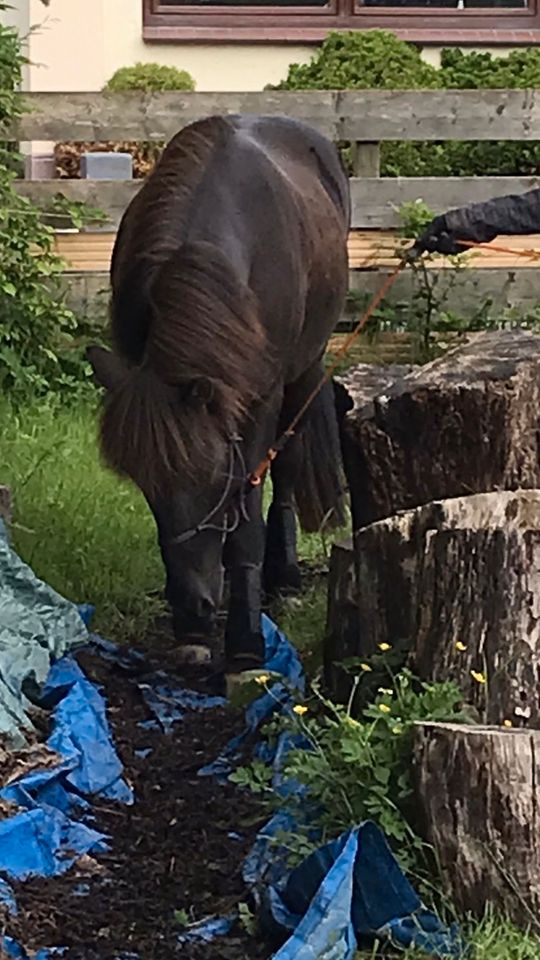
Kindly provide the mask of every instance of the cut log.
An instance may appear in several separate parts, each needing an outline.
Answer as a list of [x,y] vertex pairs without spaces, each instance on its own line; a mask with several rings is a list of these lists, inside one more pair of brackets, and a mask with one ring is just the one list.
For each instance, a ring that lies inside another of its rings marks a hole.
[[538,421],[540,406],[540,337],[523,330],[508,330],[473,335],[470,341],[425,366],[398,377],[375,397],[366,398],[363,370],[351,370],[343,381],[353,407],[346,412],[342,426],[343,449],[355,529],[403,510],[436,500],[501,489],[540,488],[539,438]]
[[540,930],[540,732],[448,724],[427,723],[417,726],[415,745],[415,770],[418,807],[423,824],[422,831],[427,841],[434,847],[453,904],[461,912],[483,913],[487,904],[491,904],[519,924]]
[[[335,550],[331,564],[329,618],[325,656],[326,664],[353,656],[368,657],[377,652],[379,643],[387,643],[410,658],[415,672],[423,679],[441,681],[453,678],[485,722],[499,724],[506,720],[540,727],[540,491],[502,491],[436,502],[373,524],[355,534],[355,564],[349,551]],[[344,694],[331,672],[326,675],[333,692]],[[358,589],[354,589],[355,565]]]
[[[350,681],[348,676],[340,665],[342,661],[358,655],[358,604],[353,542],[350,538],[333,545],[329,570],[327,620],[324,648],[324,670],[326,682],[338,700],[343,702],[347,699],[350,688]],[[335,651],[339,652],[338,663],[335,656]]]
[[8,524],[10,524],[12,519],[12,497],[10,488],[0,484],[0,519],[4,520]]

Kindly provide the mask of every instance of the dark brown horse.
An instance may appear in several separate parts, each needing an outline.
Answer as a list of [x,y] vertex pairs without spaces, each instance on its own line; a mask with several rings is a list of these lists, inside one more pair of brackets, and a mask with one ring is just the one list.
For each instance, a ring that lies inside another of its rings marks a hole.
[[260,626],[262,585],[269,595],[299,588],[294,508],[306,530],[316,530],[329,515],[339,522],[342,508],[339,443],[331,384],[320,392],[294,437],[272,466],[273,496],[265,536],[260,487],[246,494],[245,480],[321,378],[324,349],[341,311],[347,287],[347,239],[350,209],[348,182],[335,147],[313,129],[282,117],[216,116],[186,127],[170,142],[157,168],[128,207],[121,223],[113,255],[111,320],[114,353],[93,346],[88,353],[98,381],[107,389],[101,423],[101,446],[106,461],[117,473],[131,477],[145,494],[156,520],[167,579],[166,595],[173,612],[176,636],[192,654],[201,655],[201,639],[211,630],[221,598],[224,565],[229,574],[230,594],[225,644],[228,669],[232,673],[260,665],[264,655]]

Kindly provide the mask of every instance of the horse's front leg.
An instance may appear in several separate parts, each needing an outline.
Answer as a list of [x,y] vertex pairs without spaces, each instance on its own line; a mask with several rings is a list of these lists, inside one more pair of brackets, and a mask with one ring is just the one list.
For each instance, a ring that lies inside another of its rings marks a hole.
[[224,562],[228,572],[230,594],[225,636],[226,671],[229,676],[261,667],[264,662],[264,642],[261,630],[261,607],[262,575],[265,535],[262,511],[262,485],[251,490],[246,500],[247,518],[227,540],[224,553]]

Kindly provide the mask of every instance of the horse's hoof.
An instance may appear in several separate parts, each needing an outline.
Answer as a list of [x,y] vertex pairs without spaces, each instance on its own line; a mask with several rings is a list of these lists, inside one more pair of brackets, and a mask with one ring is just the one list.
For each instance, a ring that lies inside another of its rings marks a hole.
[[178,660],[180,664],[192,666],[198,666],[208,664],[211,660],[211,652],[208,646],[200,644],[185,644],[178,648]]

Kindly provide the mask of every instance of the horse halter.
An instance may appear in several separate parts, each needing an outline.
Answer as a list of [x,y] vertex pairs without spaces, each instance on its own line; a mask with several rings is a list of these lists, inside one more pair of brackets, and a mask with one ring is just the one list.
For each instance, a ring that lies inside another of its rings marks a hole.
[[[245,459],[241,447],[242,437],[235,435],[230,438],[229,449],[229,466],[224,489],[216,504],[197,525],[168,540],[166,545],[173,546],[180,545],[189,541],[201,533],[207,531],[221,532],[223,543],[228,535],[235,532],[242,522],[249,519],[246,503],[246,488],[245,479],[247,473]],[[235,461],[239,461],[241,486],[240,486],[238,502],[229,506],[225,513],[222,526],[211,522],[227,503],[230,497],[232,488],[235,481]],[[233,515],[232,523],[228,526],[228,519],[232,509]]]

